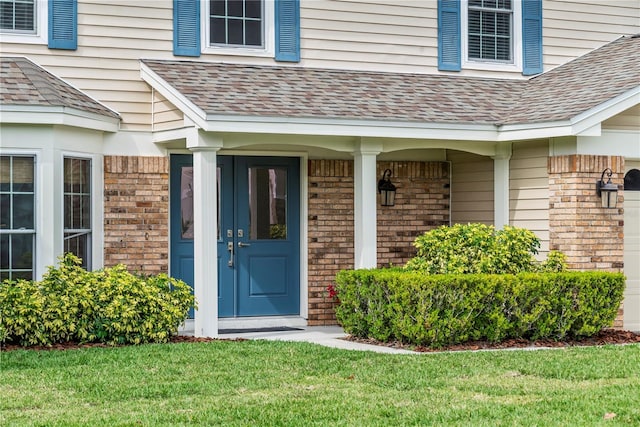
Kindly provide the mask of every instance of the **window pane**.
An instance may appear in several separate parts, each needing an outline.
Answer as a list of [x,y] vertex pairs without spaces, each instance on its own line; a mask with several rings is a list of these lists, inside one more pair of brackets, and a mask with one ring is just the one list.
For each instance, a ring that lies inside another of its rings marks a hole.
[[194,235],[193,190],[193,167],[182,167],[181,176],[181,237],[184,239],[193,239]]
[[0,191],[10,191],[11,178],[10,167],[11,158],[8,156],[0,156]]
[[32,1],[30,2],[16,2],[15,11],[15,29],[25,31],[34,31],[34,6]]
[[244,15],[244,5],[242,0],[228,0],[227,3],[227,16],[236,17],[243,17]]
[[11,249],[11,267],[14,269],[32,269],[33,243],[33,234],[20,234],[18,235],[12,235],[10,241]]
[[13,157],[13,167],[12,171],[13,179],[13,191],[20,192],[33,192],[34,188],[34,162],[32,157]]
[[244,45],[244,35],[243,20],[235,19],[228,19],[228,44],[240,45]]
[[246,1],[245,12],[245,16],[249,18],[256,18],[260,19],[262,16],[262,8],[261,1],[257,0],[248,0]]
[[10,235],[6,234],[2,234],[0,237],[0,269],[4,270],[9,269],[10,262],[9,261],[10,251],[9,247]]
[[13,194],[13,229],[34,229],[34,199],[33,194]]
[[287,169],[273,168],[258,168],[249,168],[249,182],[250,240],[267,239],[287,239],[286,216],[287,180]]
[[11,207],[10,202],[11,196],[8,194],[0,194],[0,229],[10,229],[11,227],[10,217],[11,213]]
[[12,2],[8,2],[2,1],[0,4],[0,29],[14,30],[13,22],[14,10],[14,6]]
[[212,15],[225,16],[225,5],[226,1],[224,0],[212,0],[210,3],[210,14]]
[[245,44],[252,46],[259,46],[262,44],[261,39],[262,29],[262,25],[260,21],[246,21],[246,37]]
[[82,260],[82,267],[86,269],[89,265],[88,260],[90,259],[89,250],[89,234],[85,233],[84,234],[72,233],[64,233],[64,251],[72,253],[78,257]]
[[226,20],[223,18],[211,18],[211,26],[210,33],[211,43],[226,44],[227,40],[226,39]]
[[80,228],[85,229],[91,229],[91,208],[90,203],[91,205],[91,197],[88,195],[82,195],[80,201],[81,205],[81,209]]
[[11,277],[14,280],[22,279],[27,280],[33,280],[33,274],[31,270],[27,270],[29,271],[13,271]]

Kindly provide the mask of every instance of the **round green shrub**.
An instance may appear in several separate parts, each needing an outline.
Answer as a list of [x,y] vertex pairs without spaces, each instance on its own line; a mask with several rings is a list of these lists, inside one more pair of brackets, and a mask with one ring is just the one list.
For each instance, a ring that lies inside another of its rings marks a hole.
[[547,261],[541,263],[534,259],[540,247],[540,240],[534,233],[526,229],[510,226],[497,230],[492,226],[477,223],[473,224],[458,224],[451,226],[443,226],[425,233],[415,239],[414,245],[417,249],[417,255],[406,264],[405,269],[416,270],[431,274],[516,274],[522,272],[547,271],[563,271],[566,267],[564,254],[552,251]]

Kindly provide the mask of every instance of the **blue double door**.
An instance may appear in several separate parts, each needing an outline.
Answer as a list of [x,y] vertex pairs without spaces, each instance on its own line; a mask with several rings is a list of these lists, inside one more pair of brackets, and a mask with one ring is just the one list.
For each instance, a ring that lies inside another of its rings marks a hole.
[[[192,155],[172,155],[170,176],[171,242],[171,275],[185,281],[193,287],[194,283],[193,262],[193,241],[194,237],[193,222],[193,194],[198,191],[217,192],[218,224],[206,224],[217,229],[217,260],[203,260],[218,263],[218,313],[222,317],[297,315],[300,308],[300,192],[299,158],[283,157],[254,157],[218,156],[217,173],[217,187],[198,188],[193,184]],[[199,301],[199,309],[206,310],[203,304]],[[203,286],[214,286],[213,282]]]

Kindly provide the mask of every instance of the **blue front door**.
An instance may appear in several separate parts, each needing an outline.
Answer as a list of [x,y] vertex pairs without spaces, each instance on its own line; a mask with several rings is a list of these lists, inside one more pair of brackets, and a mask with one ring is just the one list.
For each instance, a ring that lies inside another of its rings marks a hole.
[[[299,256],[300,248],[299,214],[300,210],[299,159],[282,157],[242,157],[218,156],[218,261],[219,317],[290,315],[299,314],[300,284]],[[185,232],[192,221],[184,215],[193,213],[193,209],[189,210],[189,190],[193,184],[173,182],[191,177],[191,155],[173,155],[171,159],[171,201],[172,205],[171,238],[171,274],[193,285],[193,235]],[[183,262],[190,258],[191,263]]]

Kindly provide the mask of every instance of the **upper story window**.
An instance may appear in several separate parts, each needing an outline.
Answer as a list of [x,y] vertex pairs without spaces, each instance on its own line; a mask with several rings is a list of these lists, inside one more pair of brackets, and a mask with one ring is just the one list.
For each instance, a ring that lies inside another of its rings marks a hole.
[[35,0],[0,0],[0,28],[3,32],[32,33],[36,32],[36,13]]
[[35,44],[46,44],[51,49],[75,50],[77,46],[77,0],[0,0],[0,32],[3,42],[12,43]]
[[512,62],[513,58],[512,48],[513,32],[513,6],[511,0],[468,0],[467,31],[468,60]]
[[243,55],[272,57],[277,61],[300,62],[300,21],[299,0],[173,0],[173,27],[174,55],[196,57],[204,54]]
[[210,44],[215,45],[220,45],[262,47],[264,38],[263,29],[264,3],[259,0],[213,0],[209,2],[209,16],[208,20],[209,26]]
[[459,71],[464,68],[495,71],[515,71],[527,75],[539,74],[543,71],[542,27],[542,0],[438,0],[438,69],[445,71]]

